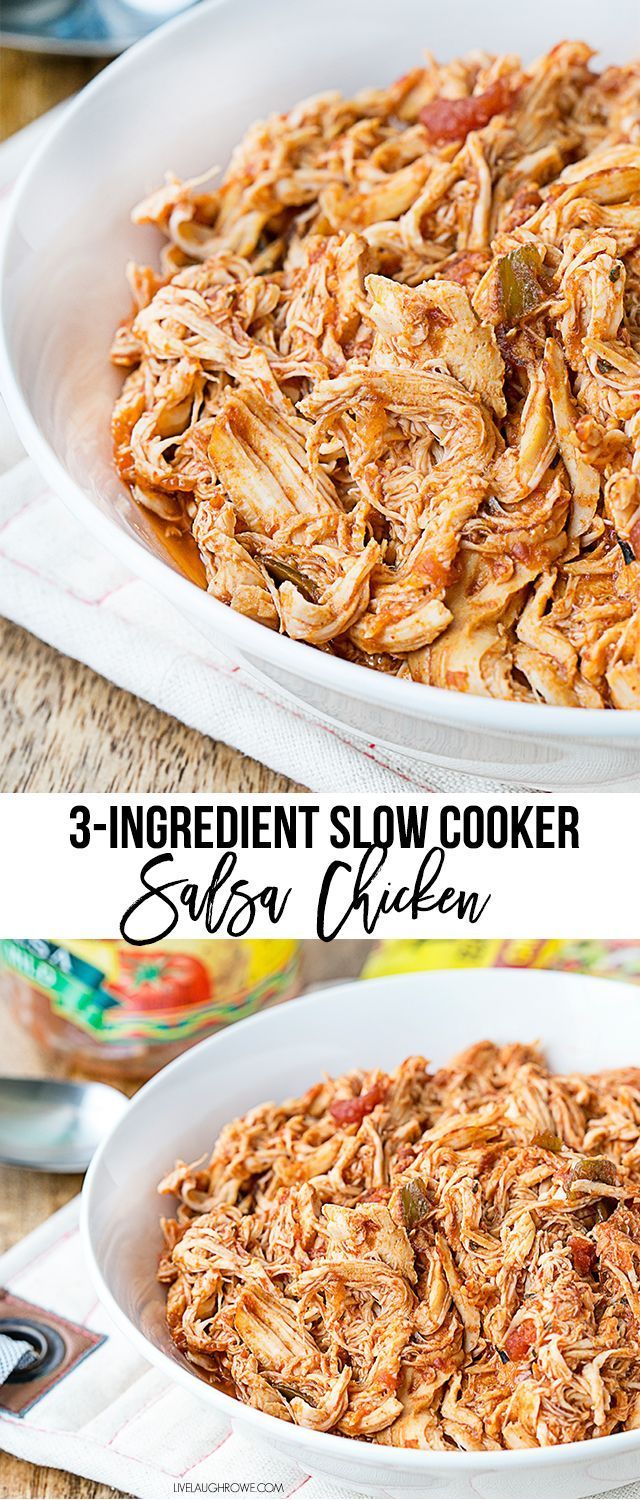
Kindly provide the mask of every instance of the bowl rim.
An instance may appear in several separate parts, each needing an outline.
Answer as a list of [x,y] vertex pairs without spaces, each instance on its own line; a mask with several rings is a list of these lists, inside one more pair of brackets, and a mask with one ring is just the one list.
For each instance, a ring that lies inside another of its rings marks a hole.
[[[116,1121],[94,1155],[83,1184],[80,1208],[80,1228],[83,1247],[99,1299],[118,1328],[148,1361],[186,1389],[218,1409],[232,1422],[237,1421],[256,1429],[256,1439],[313,1451],[324,1470],[333,1455],[338,1464],[349,1462],[372,1468],[408,1469],[417,1473],[434,1469],[461,1473],[567,1465],[577,1460],[591,1462],[596,1456],[603,1459],[640,1448],[640,1429],[548,1447],[475,1452],[463,1451],[417,1450],[383,1446],[287,1423],[229,1396],[199,1378],[189,1367],[160,1350],[130,1319],[104,1280],[92,1234],[93,1197],[104,1158],[114,1137],[125,1129],[129,1114],[153,1094],[162,1091],[167,1074],[190,1069],[194,1054],[214,1050],[228,1031],[251,1036],[269,1024],[279,1005],[224,1028],[186,1051],[151,1078],[132,1098],[129,1106]],[[500,988],[512,989],[515,980],[534,990],[549,973],[561,987],[574,988],[577,981],[592,990],[617,991],[620,1001],[638,1004],[638,988],[629,981],[555,970],[503,968],[489,971]],[[419,971],[329,983],[286,1002],[286,1007],[311,1008],[336,992],[347,1006],[351,994],[365,987],[384,992],[390,983],[411,989],[427,972]],[[455,974],[461,983],[473,985],[487,978],[488,969],[429,969],[430,980]]]
[[478,729],[539,739],[567,736],[604,742],[640,739],[640,709],[615,710],[580,709],[544,704],[511,702],[402,680],[333,656],[272,630],[221,603],[121,527],[113,516],[103,512],[68,472],[40,428],[19,379],[9,331],[9,263],[21,208],[29,201],[32,182],[49,155],[82,118],[86,101],[109,95],[113,77],[138,72],[140,65],[152,66],[154,49],[164,49],[178,30],[214,26],[216,12],[233,4],[242,26],[242,10],[254,0],[207,0],[188,8],[147,35],[111,63],[64,107],[22,170],[9,198],[0,248],[0,386],[19,435],[43,475],[74,516],[132,571],[169,599],[210,637],[216,630],[224,652],[227,643],[261,661],[350,698],[425,720],[470,730]]

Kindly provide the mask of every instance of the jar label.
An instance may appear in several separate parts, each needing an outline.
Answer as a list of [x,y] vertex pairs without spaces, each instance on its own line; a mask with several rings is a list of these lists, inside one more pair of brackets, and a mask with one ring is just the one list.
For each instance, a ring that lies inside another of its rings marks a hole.
[[[132,949],[111,941],[62,943],[52,940],[0,940],[0,960],[8,970],[49,998],[52,1013],[104,1044],[116,1047],[134,1039],[151,1044],[177,1043],[249,1015],[283,997],[295,977],[298,943],[284,940],[168,945],[158,950]],[[216,963],[210,949],[217,949]]]

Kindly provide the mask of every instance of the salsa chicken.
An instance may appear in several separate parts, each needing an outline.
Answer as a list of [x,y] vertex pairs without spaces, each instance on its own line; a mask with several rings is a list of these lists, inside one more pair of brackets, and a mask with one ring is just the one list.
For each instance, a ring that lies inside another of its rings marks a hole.
[[441,66],[431,58],[387,87],[366,89],[351,100],[328,92],[252,126],[221,179],[168,180],[134,210],[135,223],[155,226],[166,239],[161,268],[129,266],[134,309],[117,331],[111,356],[127,374],[113,414],[114,461],[132,495],[172,535],[196,544],[208,592],[262,625],[330,653],[415,682],[503,699],[579,707],[632,709],[640,704],[640,63],[595,70],[588,45],[565,40],[531,66],[514,56],[473,53]]

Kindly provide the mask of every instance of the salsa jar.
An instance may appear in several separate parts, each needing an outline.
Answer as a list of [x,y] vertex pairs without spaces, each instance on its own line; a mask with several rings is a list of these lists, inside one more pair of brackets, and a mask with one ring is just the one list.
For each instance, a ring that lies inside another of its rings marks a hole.
[[0,941],[0,968],[3,972],[4,989],[16,1020],[26,1028],[43,1050],[64,1058],[68,1070],[114,1080],[143,1081],[193,1044],[227,1025],[294,996],[299,976],[299,944],[291,940],[169,940],[153,948],[138,948],[113,940],[4,940]]

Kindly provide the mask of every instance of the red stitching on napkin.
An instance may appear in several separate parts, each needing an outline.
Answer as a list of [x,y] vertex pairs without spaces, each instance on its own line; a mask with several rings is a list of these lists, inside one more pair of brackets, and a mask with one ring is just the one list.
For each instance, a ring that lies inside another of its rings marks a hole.
[[[92,1436],[86,1440],[79,1432],[66,1428],[53,1428],[34,1423],[28,1413],[25,1418],[4,1411],[1,1416],[1,1420],[14,1423],[23,1429],[27,1428],[41,1434],[45,1434],[49,1438],[57,1434],[63,1435],[80,1442],[88,1442],[103,1452],[108,1453],[108,1445]],[[154,1460],[144,1460],[128,1454],[119,1455],[128,1463],[134,1463],[148,1471],[152,1467],[173,1481],[181,1476],[165,1468]]]
[[[0,550],[0,557],[4,558],[10,565],[18,568],[36,578],[42,579],[43,575],[38,569],[20,559],[16,559],[1,549]],[[56,584],[66,596],[73,599],[80,604],[92,607],[95,602],[87,599],[70,588],[66,585],[62,585]]]
[[291,1500],[291,1497],[300,1491],[310,1480],[312,1476],[307,1475],[289,1492],[285,1498],[285,1500]]
[[95,606],[103,605],[107,601],[117,594],[125,590],[138,581],[135,576],[115,585],[106,592],[103,596],[96,600],[86,601]]
[[[10,1278],[11,1289],[14,1290],[17,1282],[33,1269],[34,1266],[51,1256],[58,1249],[60,1245],[71,1239],[80,1233],[79,1229],[76,1225],[75,1227],[66,1231],[54,1242],[46,1247],[29,1261],[20,1271]],[[61,1314],[58,1316],[65,1316]]]
[[[314,721],[314,726],[333,736],[341,743],[370,759],[383,768],[391,771],[409,784],[422,791],[433,792],[434,788],[417,781],[406,773],[381,758],[371,753],[371,745],[368,750],[363,746],[354,743],[331,726],[321,721]],[[249,686],[253,692],[276,708],[288,712],[294,717],[304,722],[308,722],[307,716],[288,703],[282,704],[271,698],[267,692],[251,682]],[[207,658],[207,666],[216,671],[220,671],[222,675],[229,676],[238,671],[237,666],[230,671],[219,668]]]
[[228,1432],[217,1442],[213,1448],[202,1457],[198,1458],[175,1477],[182,1478],[201,1464],[206,1462],[234,1435],[232,1427]]
[[[106,1447],[111,1447],[119,1436],[123,1433],[130,1424],[135,1421],[155,1405],[168,1394],[167,1389],[163,1388],[160,1392],[156,1392],[140,1407],[126,1417],[107,1442]],[[124,1458],[128,1455],[122,1455]]]
[[0,534],[4,534],[15,522],[19,520],[34,507],[41,502],[46,495],[50,495],[51,491],[47,488],[44,488],[5,519],[0,527]]

